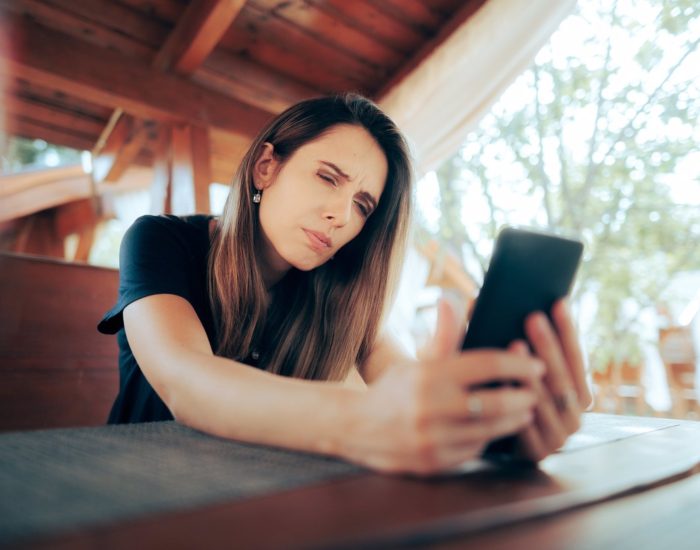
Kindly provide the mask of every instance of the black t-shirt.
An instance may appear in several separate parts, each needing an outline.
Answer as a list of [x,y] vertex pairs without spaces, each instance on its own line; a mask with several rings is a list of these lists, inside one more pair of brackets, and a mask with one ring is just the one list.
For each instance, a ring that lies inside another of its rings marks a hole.
[[215,326],[207,292],[207,258],[210,246],[209,225],[212,216],[195,215],[186,217],[164,216],[145,216],[138,218],[125,234],[120,250],[120,283],[117,303],[104,317],[97,327],[100,332],[117,335],[120,350],[119,357],[120,383],[119,392],[109,416],[108,423],[123,423],[168,420],[173,418],[169,410],[145,378],[134,357],[125,334],[122,313],[127,305],[144,297],[157,294],[172,294],[183,297],[192,305],[205,330],[213,350],[217,347]]

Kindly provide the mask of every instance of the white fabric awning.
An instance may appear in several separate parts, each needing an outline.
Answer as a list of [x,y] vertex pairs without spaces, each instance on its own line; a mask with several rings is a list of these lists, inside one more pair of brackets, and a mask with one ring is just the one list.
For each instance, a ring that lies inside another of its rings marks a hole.
[[489,0],[444,42],[437,47],[412,71],[379,99],[379,103],[396,122],[409,139],[419,175],[423,175],[458,150],[466,135],[510,83],[527,68],[536,54],[562,21],[576,7],[576,0]]

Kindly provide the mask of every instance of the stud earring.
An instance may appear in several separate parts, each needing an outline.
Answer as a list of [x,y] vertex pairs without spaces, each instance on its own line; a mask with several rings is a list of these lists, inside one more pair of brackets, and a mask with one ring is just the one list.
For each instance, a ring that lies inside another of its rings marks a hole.
[[261,200],[261,193],[259,190],[253,195],[253,199],[252,199],[254,203],[259,204]]

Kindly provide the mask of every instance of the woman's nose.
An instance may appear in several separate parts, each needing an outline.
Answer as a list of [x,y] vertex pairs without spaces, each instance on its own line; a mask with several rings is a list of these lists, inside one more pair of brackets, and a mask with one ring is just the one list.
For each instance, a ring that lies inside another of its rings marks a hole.
[[341,227],[347,224],[351,219],[353,204],[353,197],[346,197],[344,196],[335,198],[327,204],[326,209],[325,218],[332,221],[335,226]]

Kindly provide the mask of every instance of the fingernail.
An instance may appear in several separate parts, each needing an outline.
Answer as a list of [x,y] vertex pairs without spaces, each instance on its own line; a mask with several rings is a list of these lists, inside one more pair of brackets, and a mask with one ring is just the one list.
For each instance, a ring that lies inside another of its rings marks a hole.
[[545,330],[547,325],[547,319],[544,314],[540,313],[537,313],[535,321],[537,330]]
[[534,362],[535,366],[535,371],[537,376],[541,377],[545,374],[546,370],[545,366],[543,362],[539,360],[535,360]]

